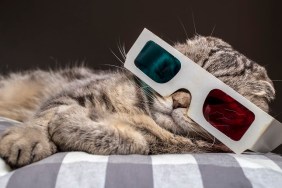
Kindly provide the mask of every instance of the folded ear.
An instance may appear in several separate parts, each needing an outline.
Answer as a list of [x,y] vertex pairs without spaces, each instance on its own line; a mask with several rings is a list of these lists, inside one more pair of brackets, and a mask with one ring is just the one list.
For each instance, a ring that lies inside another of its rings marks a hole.
[[275,90],[271,80],[269,79],[265,80],[261,80],[251,83],[251,82],[249,83],[250,95],[245,97],[249,98],[249,100],[255,104],[260,108],[266,112],[270,111],[269,110],[269,104],[275,97]]

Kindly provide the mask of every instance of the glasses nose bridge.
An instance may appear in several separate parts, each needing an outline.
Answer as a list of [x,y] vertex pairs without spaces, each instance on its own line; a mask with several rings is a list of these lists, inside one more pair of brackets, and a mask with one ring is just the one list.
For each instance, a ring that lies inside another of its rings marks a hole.
[[187,75],[184,79],[183,75],[179,74],[177,74],[172,80],[167,83],[162,84],[158,84],[152,87],[157,91],[157,92],[163,96],[169,96],[176,92],[176,91],[180,89],[184,89],[188,91],[189,92],[191,97],[191,101],[195,100],[199,102],[203,96],[202,97],[201,88],[202,88],[201,85],[197,85],[197,83],[194,83],[194,79],[188,76],[187,78]]
[[204,79],[201,75],[197,74],[197,69],[196,71],[193,65],[192,66],[188,64],[184,63],[181,64],[181,69],[177,75],[173,78],[173,80],[175,83],[176,87],[174,87],[175,91],[179,89],[185,89],[189,91],[192,97],[193,97],[194,94],[198,93],[205,84]]

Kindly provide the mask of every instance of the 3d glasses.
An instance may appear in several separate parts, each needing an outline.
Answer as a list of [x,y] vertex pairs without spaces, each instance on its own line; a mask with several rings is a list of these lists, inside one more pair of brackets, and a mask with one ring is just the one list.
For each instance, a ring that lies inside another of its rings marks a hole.
[[241,153],[247,149],[258,152],[267,152],[273,150],[282,143],[282,124],[244,97],[227,85],[205,70],[197,64],[168,44],[148,30],[144,29],[128,53],[126,59],[124,66],[140,79],[161,95],[168,96],[180,89],[187,89],[191,95],[191,102],[187,114],[194,121],[236,153]]

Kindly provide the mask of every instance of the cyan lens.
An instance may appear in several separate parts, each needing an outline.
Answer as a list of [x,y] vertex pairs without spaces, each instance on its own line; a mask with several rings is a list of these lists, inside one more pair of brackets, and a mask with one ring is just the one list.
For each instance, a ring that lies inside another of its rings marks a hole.
[[139,69],[153,80],[158,83],[165,83],[171,80],[179,71],[181,67],[181,65],[180,61],[160,46],[154,42],[152,41],[148,41],[143,48],[136,58],[134,62],[135,64]]

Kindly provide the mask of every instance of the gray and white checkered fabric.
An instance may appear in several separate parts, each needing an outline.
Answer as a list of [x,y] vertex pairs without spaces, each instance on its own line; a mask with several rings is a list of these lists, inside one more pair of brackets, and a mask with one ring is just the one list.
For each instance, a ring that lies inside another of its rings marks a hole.
[[[92,187],[97,188],[101,187],[112,188],[155,188],[159,187],[163,188],[170,187],[176,188],[189,187],[219,188],[242,187],[259,187],[282,188],[282,157],[276,154],[269,153],[264,155],[249,153],[239,155],[233,154],[210,153],[208,154],[186,154],[145,156],[139,155],[126,155],[122,156],[118,155],[105,156],[93,155],[82,152],[71,152],[67,153],[58,153],[43,160],[25,167],[13,171],[12,172],[2,159],[0,162],[0,188],[13,188],[17,187],[30,188],[52,188],[81,187]],[[4,126],[0,120],[0,130]],[[5,122],[6,127],[11,125]]]

